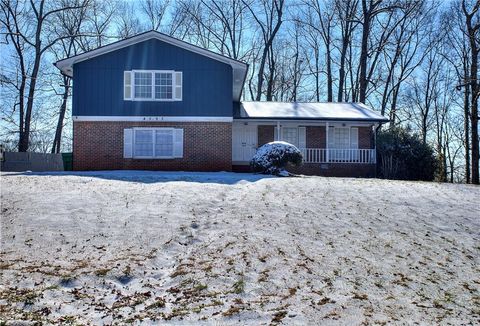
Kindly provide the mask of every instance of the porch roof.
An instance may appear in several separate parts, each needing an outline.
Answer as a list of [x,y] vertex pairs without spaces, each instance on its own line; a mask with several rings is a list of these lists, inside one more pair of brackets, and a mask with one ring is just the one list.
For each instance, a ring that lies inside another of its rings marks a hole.
[[387,122],[388,119],[361,103],[335,103],[331,102],[317,103],[295,102],[247,102],[240,102],[234,113],[234,119],[251,119],[274,120],[325,120],[348,121],[364,121]]

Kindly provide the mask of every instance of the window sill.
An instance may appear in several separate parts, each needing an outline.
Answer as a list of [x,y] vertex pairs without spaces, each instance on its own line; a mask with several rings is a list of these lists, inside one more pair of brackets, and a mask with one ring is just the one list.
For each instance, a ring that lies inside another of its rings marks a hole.
[[154,99],[148,98],[150,99],[124,99],[124,101],[139,102],[180,102],[183,100],[169,99]]
[[169,160],[178,158],[180,157],[173,157],[170,156],[166,157],[133,157],[130,159],[147,160]]

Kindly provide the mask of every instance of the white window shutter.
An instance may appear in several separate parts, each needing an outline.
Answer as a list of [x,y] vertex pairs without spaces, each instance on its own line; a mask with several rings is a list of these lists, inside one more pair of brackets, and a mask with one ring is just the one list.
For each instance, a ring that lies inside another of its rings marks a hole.
[[182,72],[174,72],[174,82],[175,80],[174,87],[174,100],[177,101],[182,101],[183,92],[182,88],[183,78]]
[[353,149],[358,149],[358,128],[354,127],[352,127],[350,131],[350,148]]
[[126,158],[132,158],[133,154],[133,129],[124,129],[124,148],[123,157]]
[[183,129],[174,129],[173,132],[173,156],[176,158],[182,158],[183,156],[183,133]]
[[124,100],[131,100],[132,98],[132,72],[130,71],[124,71]]
[[306,148],[306,127],[299,127],[298,130],[298,144],[299,148]]
[[335,134],[334,132],[335,128],[333,127],[329,127],[328,132],[328,148],[334,148],[335,146]]

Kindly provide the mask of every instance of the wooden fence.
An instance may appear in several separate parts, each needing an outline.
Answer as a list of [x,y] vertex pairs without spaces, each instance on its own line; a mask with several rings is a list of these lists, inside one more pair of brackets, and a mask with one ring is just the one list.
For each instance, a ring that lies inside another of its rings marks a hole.
[[1,171],[14,171],[18,172],[25,171],[33,171],[37,172],[44,171],[63,171],[64,167],[62,158],[62,154],[58,154],[25,152],[3,152],[1,156]]

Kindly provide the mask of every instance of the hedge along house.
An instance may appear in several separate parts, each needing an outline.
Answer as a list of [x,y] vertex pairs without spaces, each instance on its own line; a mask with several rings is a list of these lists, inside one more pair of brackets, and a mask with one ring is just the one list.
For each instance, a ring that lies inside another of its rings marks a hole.
[[375,126],[387,120],[361,104],[349,103],[303,103],[241,102],[240,99],[248,67],[245,63],[220,55],[154,31],[150,31],[55,63],[62,73],[73,78],[73,170],[130,169],[209,171],[248,170],[248,164],[257,147],[272,140],[284,140],[296,145],[303,151],[305,164],[297,171],[306,174],[365,176],[373,175],[375,167]]

